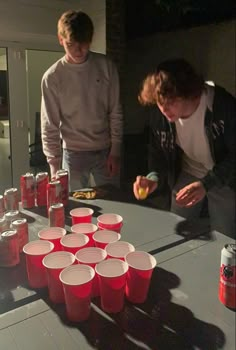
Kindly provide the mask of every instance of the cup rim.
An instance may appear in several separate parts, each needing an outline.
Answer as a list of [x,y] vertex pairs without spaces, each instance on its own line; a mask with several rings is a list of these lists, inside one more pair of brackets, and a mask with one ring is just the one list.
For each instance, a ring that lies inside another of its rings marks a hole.
[[93,215],[94,211],[92,208],[86,207],[79,207],[71,209],[69,213],[71,217],[72,215],[73,217],[73,213],[76,211],[83,210],[88,210],[89,213],[86,215],[74,215],[74,217],[85,217]]
[[[75,261],[75,256],[71,252],[65,251],[55,251],[57,252],[53,252],[49,254],[48,254],[43,258],[42,263],[43,264],[45,268],[53,270],[54,269],[63,269],[67,267],[68,266],[72,265]],[[64,255],[69,257],[70,256],[72,261],[70,263],[66,264],[65,265],[60,267],[52,266],[48,266],[47,264],[47,260],[51,258],[57,256],[61,256],[59,255]]]
[[[41,239],[37,240],[31,241],[25,244],[23,248],[23,252],[27,255],[34,256],[42,256],[46,254],[48,254],[53,251],[54,247],[55,247],[53,243],[51,241],[47,240],[39,240]],[[38,245],[39,244],[44,245],[46,246],[47,244],[49,248],[50,246],[50,250],[47,252],[38,254],[32,253],[26,251],[28,247],[29,247],[34,244]]]
[[[97,217],[97,221],[99,224],[112,226],[120,224],[124,223],[123,222],[123,217],[121,215],[114,213],[106,213],[102,214]],[[101,220],[102,217],[107,216],[109,215],[114,216],[115,216],[120,219],[118,220],[120,221],[113,223],[103,223]]]
[[[117,240],[118,242],[121,237],[121,234],[115,231],[109,230],[98,230],[93,234],[92,238],[93,236],[93,240],[99,243],[108,243],[106,244],[115,243]],[[114,236],[115,241],[114,239],[114,241],[109,241],[109,242],[102,240],[97,239],[96,235],[97,237],[98,233],[99,235],[101,231],[103,233],[108,232],[114,234],[118,239],[116,240]]]
[[[60,239],[60,243],[63,247],[72,248],[77,248],[84,247],[84,245],[88,244],[89,240],[89,238],[86,234],[80,233],[70,233],[64,236]],[[81,246],[76,246],[70,245],[64,244],[66,243],[62,241],[65,240],[72,238],[70,237],[75,237],[77,236],[85,239],[85,243]]]
[[[146,271],[151,270],[155,268],[157,264],[156,258],[152,255],[147,252],[143,251],[139,251],[135,250],[136,251],[130,252],[125,256],[125,260],[131,268],[139,270]],[[130,255],[131,257],[132,255],[141,256],[139,255],[145,256],[150,259],[151,266],[149,267],[143,267],[137,266],[133,263],[132,262],[128,262],[127,259],[129,259]]]
[[[71,226],[71,232],[74,233],[81,233],[85,234],[94,233],[96,232],[98,228],[96,224],[90,223],[78,223]],[[81,230],[84,226],[84,232],[77,232],[72,230],[74,229],[75,231],[75,226],[81,228]]]
[[[126,274],[129,268],[129,267],[128,263],[122,260],[114,258],[115,259],[107,259],[100,262],[95,266],[95,271],[99,276],[107,278],[111,278],[123,276],[125,274]],[[99,272],[99,268],[103,265],[112,264],[110,263],[114,263],[122,265],[124,269],[123,273],[118,274],[114,276],[110,276],[107,274],[101,273]]]
[[50,231],[54,232],[57,231],[59,232],[57,233],[61,232],[62,236],[56,237],[49,238],[51,239],[49,240],[56,240],[60,239],[65,236],[67,232],[65,228],[59,227],[45,227],[47,228],[42,228],[42,229],[38,231],[38,237],[42,240],[48,240],[50,239],[48,238],[43,238],[42,233]]
[[[72,286],[80,286],[89,282],[92,281],[95,276],[95,271],[91,266],[84,264],[77,264],[75,265],[71,265],[65,268],[60,272],[59,277],[60,281],[65,285]],[[82,283],[69,283],[63,280],[63,274],[64,274],[68,271],[73,269],[78,270],[86,270],[91,273],[90,278],[88,278]]]
[[[123,241],[118,241],[107,244],[107,247],[106,245],[105,249],[107,253],[107,255],[114,257],[113,256],[116,258],[121,257],[123,258],[128,254],[135,251],[135,249],[134,245],[129,242],[125,241],[121,240]],[[110,255],[108,251],[110,247],[115,245],[117,244],[118,246],[118,244],[122,245],[124,243],[132,249],[134,249],[130,252],[129,252],[125,255]]]
[[[96,264],[100,262],[105,260],[107,257],[107,253],[104,249],[97,247],[85,247],[79,250],[75,253],[75,257],[78,262],[82,264],[87,264],[91,263],[92,264]],[[105,255],[104,256],[102,260],[97,260],[90,262],[83,260],[82,260],[77,256],[79,255],[89,251],[92,252],[97,252],[101,253],[101,256]]]

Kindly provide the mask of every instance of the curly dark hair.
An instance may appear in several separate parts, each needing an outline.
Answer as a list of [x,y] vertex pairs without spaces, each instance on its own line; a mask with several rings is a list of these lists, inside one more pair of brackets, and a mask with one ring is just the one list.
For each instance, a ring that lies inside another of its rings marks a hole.
[[202,76],[196,72],[190,63],[183,59],[179,58],[165,61],[159,64],[156,69],[153,73],[147,75],[142,84],[141,90],[138,97],[140,103],[144,105],[150,105],[158,103],[162,105],[168,101],[168,102],[177,98],[192,99],[200,96],[204,88],[204,80]]

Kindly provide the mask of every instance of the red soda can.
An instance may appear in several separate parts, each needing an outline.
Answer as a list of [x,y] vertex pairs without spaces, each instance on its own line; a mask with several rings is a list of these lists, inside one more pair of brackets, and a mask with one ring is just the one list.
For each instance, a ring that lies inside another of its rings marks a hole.
[[31,173],[27,173],[23,175],[22,175],[20,180],[21,196],[22,208],[33,208],[35,205],[35,182],[34,175]]
[[63,203],[57,203],[52,205],[51,205],[49,209],[49,226],[52,227],[60,227],[64,228],[65,226],[65,214],[64,207]]
[[47,185],[49,181],[49,176],[47,172],[40,172],[36,174],[36,202],[37,206],[46,206],[47,204]]
[[61,185],[61,201],[64,205],[64,206],[68,205],[69,193],[69,175],[67,170],[61,169],[56,172],[56,179],[58,179],[60,181]]
[[6,230],[1,233],[0,238],[0,266],[3,267],[9,267],[17,265],[20,261],[19,250],[19,243],[17,234],[16,230]]
[[17,231],[19,243],[19,248],[20,254],[23,250],[23,248],[26,243],[28,243],[29,239],[28,238],[28,224],[26,219],[25,218],[21,218],[13,221],[11,226],[12,228],[13,229]]
[[7,229],[10,229],[11,227],[12,222],[17,219],[19,218],[20,214],[21,213],[17,210],[12,210],[10,211],[9,211],[5,213],[5,217]]
[[61,201],[61,185],[59,180],[54,180],[56,181],[50,181],[47,185],[47,206],[48,210],[49,208],[52,204],[60,203]]
[[14,210],[18,210],[19,208],[19,203],[18,192],[17,188],[10,188],[6,190],[5,189],[4,196],[4,202],[5,210],[7,211]]
[[221,252],[221,262],[220,273],[219,294],[219,300],[226,306],[233,309],[236,309],[236,244],[226,244],[223,248]]

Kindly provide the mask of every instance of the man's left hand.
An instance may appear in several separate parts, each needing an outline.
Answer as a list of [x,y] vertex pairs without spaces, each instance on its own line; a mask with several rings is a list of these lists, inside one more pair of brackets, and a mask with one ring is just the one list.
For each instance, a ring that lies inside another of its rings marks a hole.
[[196,181],[186,186],[179,191],[176,195],[176,202],[179,206],[184,207],[191,207],[193,206],[204,198],[206,194],[206,191],[201,181]]
[[120,157],[112,155],[109,155],[107,161],[107,166],[109,175],[112,177],[119,174],[120,170]]

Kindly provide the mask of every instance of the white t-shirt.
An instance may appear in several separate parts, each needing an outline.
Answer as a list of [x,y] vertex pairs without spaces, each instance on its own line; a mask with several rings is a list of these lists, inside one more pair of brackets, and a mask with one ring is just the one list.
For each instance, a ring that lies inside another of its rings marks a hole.
[[176,141],[183,151],[184,152],[182,162],[182,170],[198,178],[203,178],[207,173],[207,172],[213,168],[214,164],[210,151],[209,143],[206,134],[204,124],[205,113],[207,108],[207,97],[206,92],[203,92],[200,101],[199,105],[195,112],[187,119],[179,119],[175,123],[176,125],[177,137]]

